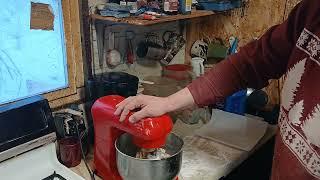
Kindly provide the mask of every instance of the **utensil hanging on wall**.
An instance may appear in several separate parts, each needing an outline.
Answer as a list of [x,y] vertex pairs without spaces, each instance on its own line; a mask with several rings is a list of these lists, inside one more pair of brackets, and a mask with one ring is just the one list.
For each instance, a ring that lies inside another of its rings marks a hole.
[[151,42],[147,42],[143,41],[138,44],[137,51],[137,55],[139,58],[143,58],[153,60],[159,60],[163,59],[166,55],[167,51],[161,46],[157,44]]
[[185,39],[182,37],[184,36],[173,31],[165,31],[162,37],[164,46],[167,50],[167,52],[166,56],[159,62],[163,65],[167,65],[171,62],[174,57],[184,45],[185,43]]
[[145,40],[140,42],[137,46],[137,48],[136,52],[138,57],[141,58],[159,61],[165,57],[167,52],[165,48],[163,46],[163,42],[161,41],[156,33],[152,33],[150,32],[145,35]]
[[121,64],[121,55],[119,51],[115,49],[115,36],[113,32],[109,32],[108,37],[108,42],[109,44],[108,49],[109,47],[106,58],[106,62],[109,68],[114,68],[119,65]]
[[129,66],[132,65],[135,59],[133,49],[132,40],[134,39],[135,35],[133,31],[126,31],[126,35],[127,45],[126,54],[127,62],[126,62]]

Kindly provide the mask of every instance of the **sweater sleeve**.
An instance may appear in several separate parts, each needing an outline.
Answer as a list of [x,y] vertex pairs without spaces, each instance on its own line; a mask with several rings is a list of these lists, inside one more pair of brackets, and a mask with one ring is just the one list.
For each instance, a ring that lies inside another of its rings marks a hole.
[[279,79],[286,71],[288,62],[291,52],[295,45],[297,38],[303,29],[304,17],[306,16],[305,10],[307,5],[306,0],[296,6],[290,14],[288,19],[284,22],[282,24],[271,27],[261,38],[250,43],[245,46],[236,54],[230,56],[210,70],[204,75],[193,81],[188,87],[194,99],[195,103],[199,106],[213,104],[221,100],[237,91],[248,87],[251,88],[259,89],[267,85],[269,79]]

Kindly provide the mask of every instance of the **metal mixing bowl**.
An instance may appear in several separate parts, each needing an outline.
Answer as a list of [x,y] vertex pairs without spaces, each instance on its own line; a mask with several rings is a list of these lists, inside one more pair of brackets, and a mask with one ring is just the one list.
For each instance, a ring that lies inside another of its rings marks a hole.
[[117,165],[118,171],[121,176],[124,180],[172,180],[176,178],[181,168],[182,160],[182,154],[183,140],[174,134],[169,134],[167,138],[165,147],[164,148],[169,155],[172,155],[166,159],[158,160],[154,160],[135,158],[136,153],[141,149],[132,143],[132,136],[126,133],[120,136],[115,143],[116,151]]

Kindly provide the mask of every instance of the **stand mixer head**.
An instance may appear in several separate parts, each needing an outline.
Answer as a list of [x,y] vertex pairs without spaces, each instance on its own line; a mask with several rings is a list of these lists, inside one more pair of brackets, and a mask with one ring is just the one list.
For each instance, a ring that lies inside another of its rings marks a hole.
[[125,133],[132,135],[132,141],[134,145],[145,150],[155,149],[163,147],[166,143],[167,136],[171,131],[173,126],[171,118],[167,115],[151,118],[145,118],[136,123],[130,123],[128,119],[132,113],[131,111],[123,123],[119,121],[120,116],[115,116],[114,114],[117,104],[124,100],[123,97],[115,95],[109,95],[98,99],[92,107],[92,111],[95,133],[94,162],[97,173],[104,179],[113,180],[121,180],[117,167],[115,143],[119,136]]

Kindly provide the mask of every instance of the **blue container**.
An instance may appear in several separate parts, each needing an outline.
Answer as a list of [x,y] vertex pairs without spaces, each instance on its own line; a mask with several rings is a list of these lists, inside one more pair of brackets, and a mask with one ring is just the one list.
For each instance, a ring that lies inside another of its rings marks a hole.
[[225,11],[230,10],[236,8],[238,8],[242,6],[242,2],[241,0],[229,1],[219,1],[221,2],[206,0],[200,0],[199,2],[198,0],[198,5],[202,8],[200,9],[215,11]]
[[224,109],[225,111],[237,114],[243,115],[245,114],[245,110],[247,94],[247,90],[243,90],[236,93],[235,93],[227,98],[225,102],[225,106]]

